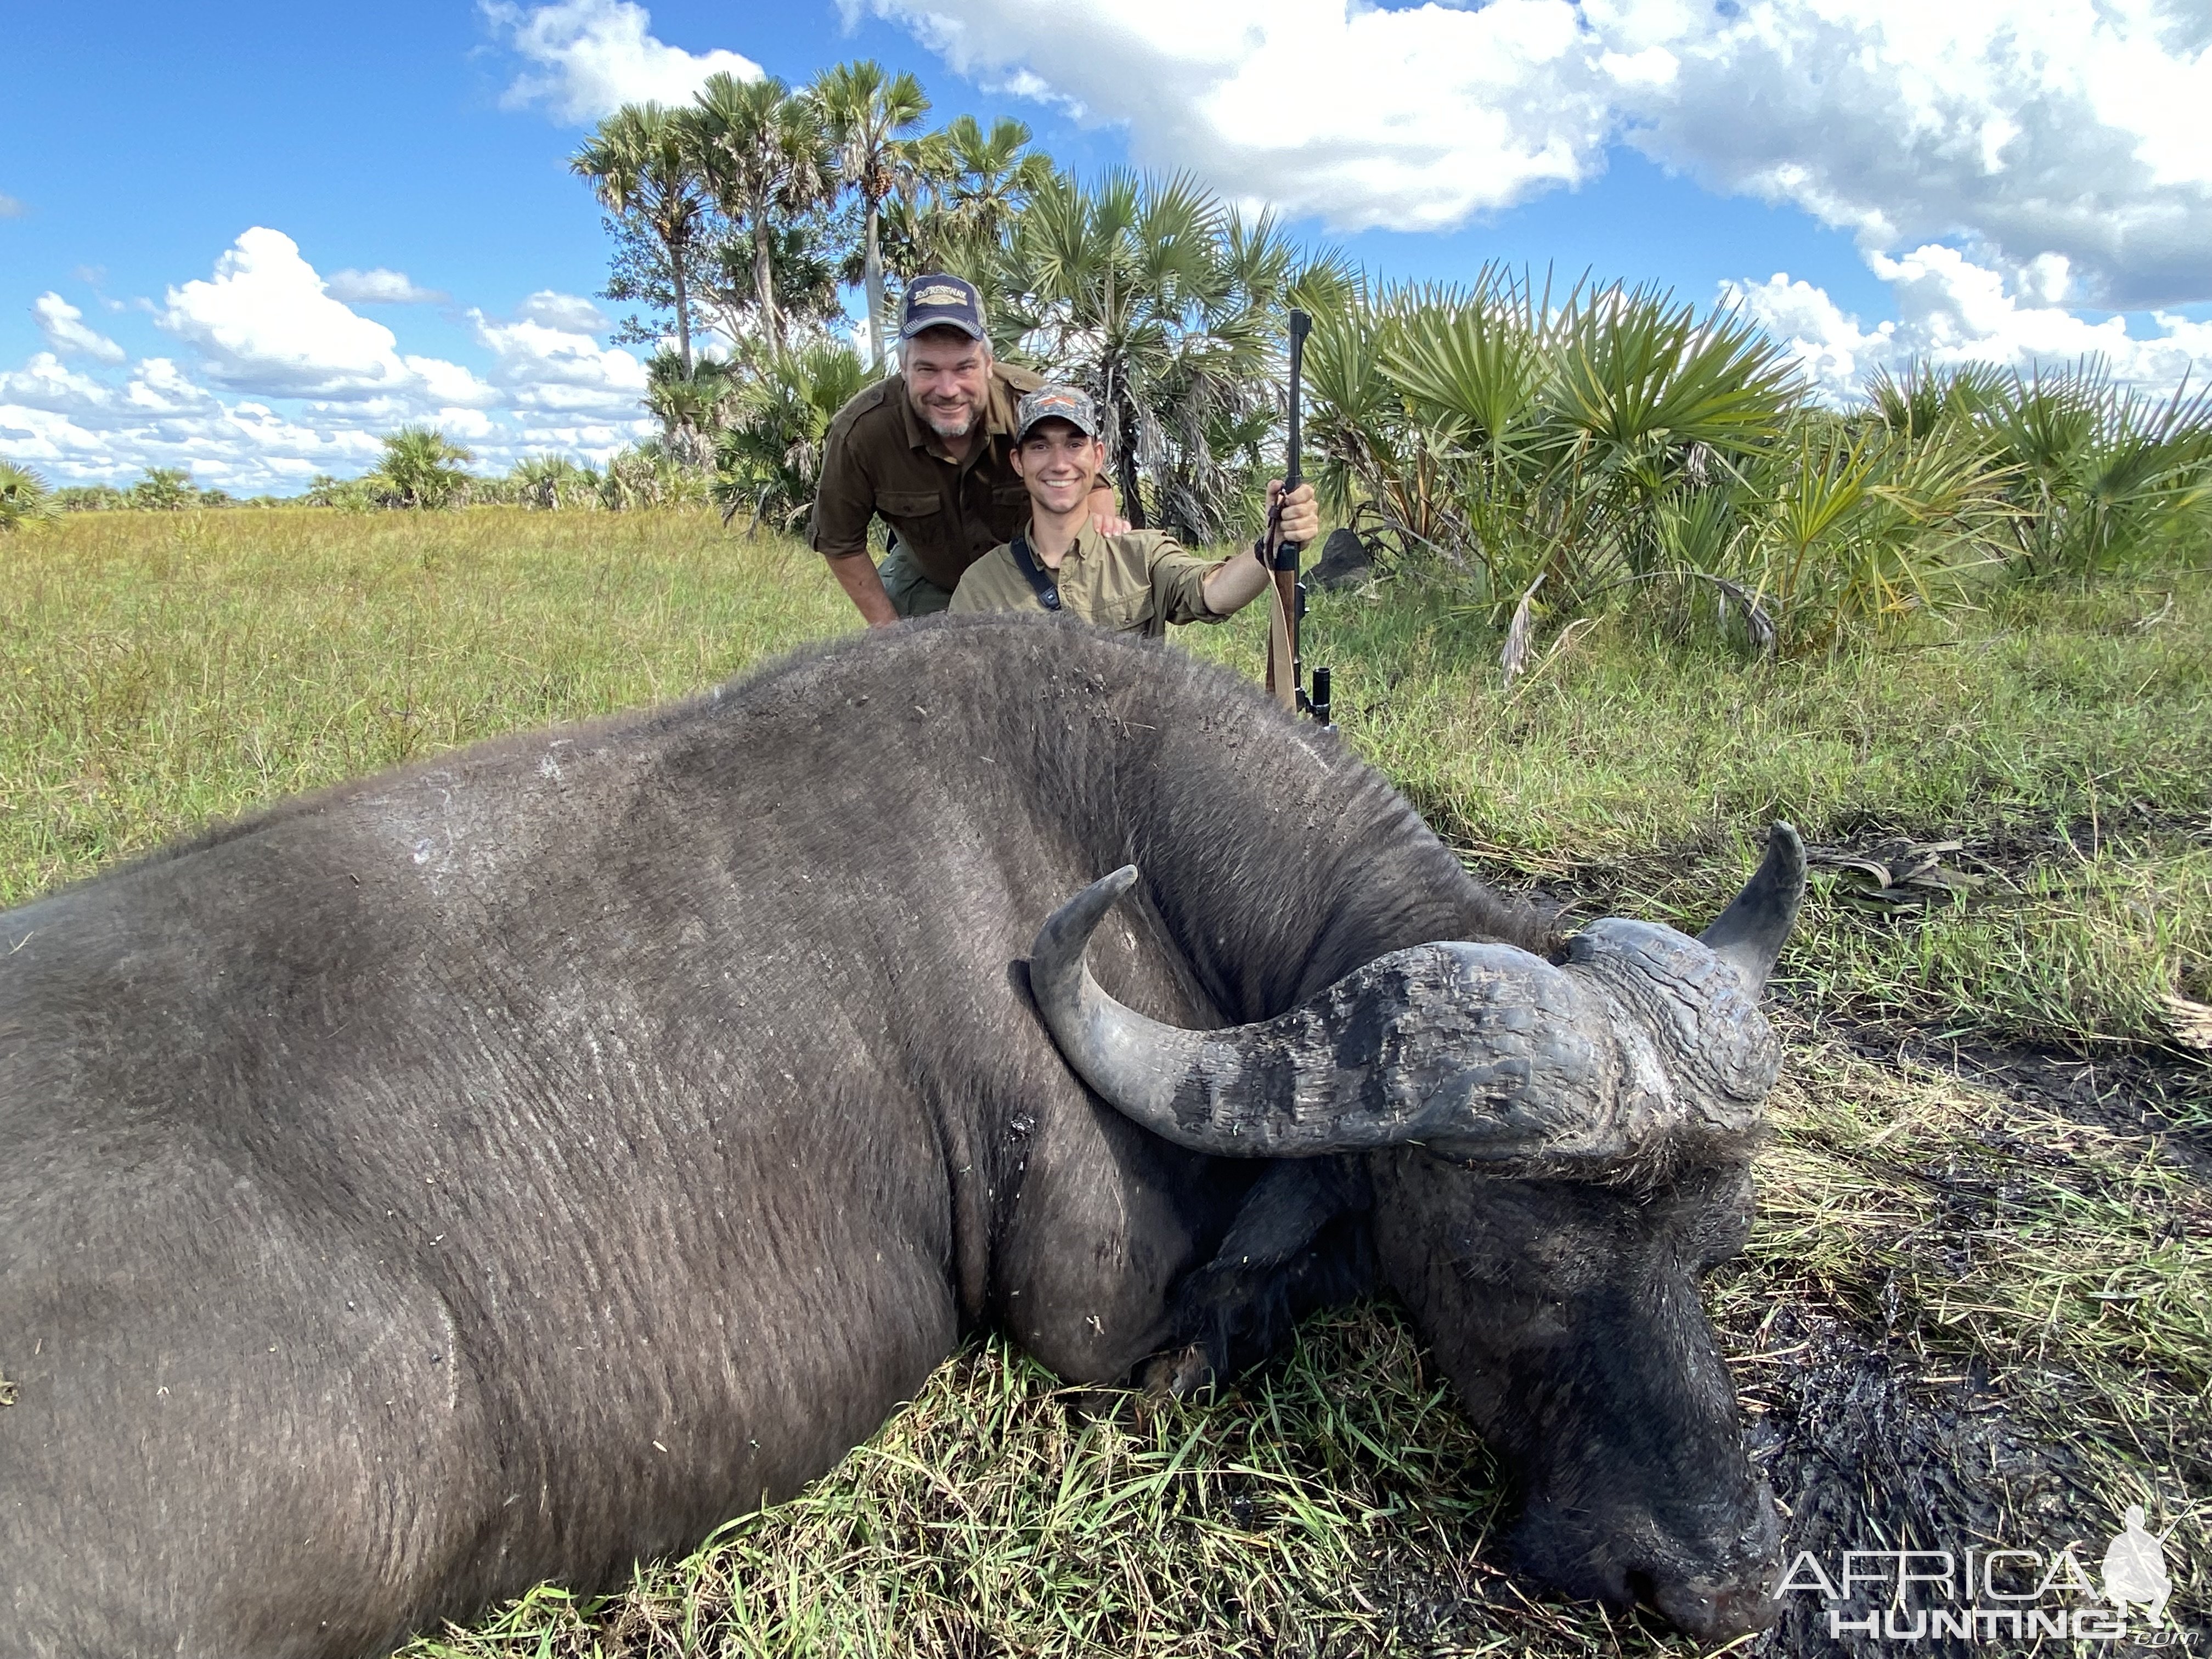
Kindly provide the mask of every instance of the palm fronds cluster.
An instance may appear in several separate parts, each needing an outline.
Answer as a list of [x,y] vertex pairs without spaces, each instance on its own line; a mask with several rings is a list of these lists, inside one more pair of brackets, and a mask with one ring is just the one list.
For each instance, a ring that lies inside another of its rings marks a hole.
[[0,461],[0,533],[17,531],[48,521],[58,515],[59,509],[46,481],[32,471],[12,463]]
[[[1002,117],[987,132],[972,116],[959,116],[939,131],[920,130],[932,105],[915,76],[860,60],[835,65],[795,89],[773,76],[744,82],[726,73],[708,77],[690,106],[626,105],[604,120],[569,162],[605,206],[617,248],[606,295],[668,316],[682,379],[691,380],[704,356],[694,348],[702,333],[717,331],[739,349],[753,344],[778,351],[842,319],[842,283],[860,285],[866,299],[865,356],[880,368],[891,299],[886,276],[955,264],[975,246],[996,241],[1006,222],[1053,174],[1023,123]],[[659,322],[630,318],[617,337],[650,343],[662,336]]]
[[2096,574],[2190,538],[2201,544],[2212,506],[2212,403],[2203,395],[2149,401],[2088,362],[2054,374],[1923,367],[1875,380],[1864,409],[1842,413],[1814,404],[1779,349],[1737,312],[1698,310],[1658,289],[1577,287],[1561,295],[1493,266],[1468,287],[1359,289],[1318,316],[1306,360],[1316,407],[1310,428],[1324,492],[1339,512],[1402,562],[1443,569],[1466,585],[1474,605],[1525,638],[1534,615],[1571,616],[1647,584],[1708,599],[1758,647],[1802,646],[1925,610],[1959,591],[1970,573],[2002,571],[2033,578]]

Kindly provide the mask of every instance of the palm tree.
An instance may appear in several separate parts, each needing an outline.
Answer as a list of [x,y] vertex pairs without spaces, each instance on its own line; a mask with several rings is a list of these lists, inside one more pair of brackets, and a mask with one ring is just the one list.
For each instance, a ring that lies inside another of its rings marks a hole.
[[682,376],[672,356],[664,349],[647,361],[648,386],[644,405],[662,423],[662,447],[671,455],[693,468],[704,468],[711,459],[713,435],[720,427],[724,409],[735,387],[736,377],[732,365],[711,357],[701,360],[690,376]]
[[880,368],[886,307],[879,223],[884,204],[915,171],[917,145],[898,136],[918,125],[931,106],[917,79],[909,71],[890,76],[874,60],[859,60],[823,70],[811,88],[843,181],[857,191],[864,209],[864,273],[870,365]]
[[436,428],[408,426],[383,436],[384,459],[366,482],[403,507],[437,508],[457,504],[470,481],[461,465],[476,459],[471,451],[451,441]]
[[751,244],[755,308],[768,339],[781,347],[786,327],[775,298],[774,269],[777,229],[820,204],[831,191],[832,161],[818,112],[809,100],[793,96],[782,80],[771,76],[744,83],[725,71],[709,76],[700,89],[691,129],[700,171],[719,209]]
[[598,504],[599,483],[596,471],[562,455],[542,454],[520,459],[508,474],[508,481],[520,506],[551,511]]
[[696,165],[691,114],[649,103],[624,106],[601,123],[594,135],[570,159],[571,172],[592,180],[596,196],[612,215],[640,220],[660,247],[673,291],[680,357],[685,379],[693,373],[688,270],[696,252],[707,204]]
[[130,488],[129,495],[132,507],[153,510],[178,511],[195,503],[200,494],[192,484],[188,468],[150,468]]
[[960,115],[942,129],[910,142],[908,162],[897,190],[884,205],[885,268],[908,278],[926,270],[949,270],[974,283],[984,296],[987,318],[997,316],[1010,275],[1001,255],[1012,225],[1035,193],[1050,185],[1054,173],[1048,156],[1030,149],[1030,130],[1017,119],[1000,118],[987,136],[973,116]]
[[714,494],[727,525],[741,509],[749,512],[753,530],[766,522],[787,533],[796,529],[811,507],[817,485],[828,428],[841,408],[863,388],[866,373],[856,354],[840,342],[815,342],[794,350],[763,353],[732,396],[730,415],[718,441]]
[[1303,272],[1270,220],[1249,225],[1185,176],[1156,181],[1115,171],[1089,189],[1063,177],[1046,182],[1014,221],[1000,259],[1000,307],[1031,355],[1060,367],[1098,399],[1125,511],[1133,525],[1160,521],[1198,540],[1218,539],[1242,514],[1244,472],[1273,419],[1272,378],[1279,362],[1283,301]]
[[13,531],[57,518],[59,510],[44,479],[35,473],[12,463],[0,461],[0,532]]
[[940,137],[950,163],[951,178],[945,191],[945,234],[952,242],[971,246],[994,246],[1033,196],[1050,185],[1054,173],[1048,156],[1028,149],[1032,135],[1030,128],[1015,118],[997,118],[987,136],[972,115],[962,114],[946,125]]

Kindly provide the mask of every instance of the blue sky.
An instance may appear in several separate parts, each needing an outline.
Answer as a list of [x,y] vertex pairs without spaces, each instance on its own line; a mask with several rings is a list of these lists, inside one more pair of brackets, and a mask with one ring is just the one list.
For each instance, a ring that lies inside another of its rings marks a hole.
[[[11,55],[40,71],[11,78],[0,128],[0,453],[70,481],[186,463],[205,481],[280,489],[368,461],[377,423],[451,412],[492,463],[538,447],[600,453],[625,437],[634,367],[577,301],[604,283],[605,246],[594,204],[565,163],[589,123],[578,101],[652,63],[663,77],[725,52],[795,82],[854,55],[915,71],[945,115],[1018,113],[1063,165],[1188,167],[1229,196],[1278,204],[1297,231],[1393,278],[1464,279],[1487,258],[1668,286],[1705,303],[1734,289],[1832,393],[1910,350],[2025,362],[2100,349],[2146,384],[2167,384],[2205,359],[2212,332],[2212,167],[2191,124],[2211,84],[2201,4],[2119,31],[2094,19],[2023,43],[2025,12],[1978,27],[1965,0],[1937,30],[1889,0],[1724,0],[1710,10],[1668,0],[1501,0],[1483,8],[1218,5],[1141,1],[1088,17],[1012,0],[863,0],[730,5],[589,0],[495,8],[410,0],[375,8],[111,6],[94,27],[56,8],[12,8]],[[349,272],[404,273],[416,302],[386,303]]]

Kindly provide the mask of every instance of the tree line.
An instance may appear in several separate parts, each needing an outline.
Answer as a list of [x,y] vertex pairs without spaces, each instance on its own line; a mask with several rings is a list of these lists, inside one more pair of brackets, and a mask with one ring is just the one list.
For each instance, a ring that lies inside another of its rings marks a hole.
[[[713,76],[688,106],[630,104],[607,118],[571,160],[605,208],[614,248],[606,297],[639,303],[617,337],[668,344],[651,360],[648,401],[668,453],[713,471],[712,493],[727,516],[791,531],[804,520],[830,418],[872,375],[886,372],[893,311],[904,282],[927,270],[957,272],[982,290],[996,352],[1083,383],[1100,402],[1128,517],[1205,543],[1233,532],[1252,507],[1251,483],[1279,402],[1279,362],[1287,304],[1325,302],[1350,292],[1350,274],[1333,255],[1308,256],[1267,216],[1249,218],[1185,177],[1151,179],[1117,170],[1087,183],[1054,166],[1020,121],[1001,116],[987,129],[969,114],[925,130],[931,102],[914,76],[863,59],[829,68],[805,87]],[[859,288],[866,312],[853,349],[842,295]]]
[[[2045,372],[1920,364],[1876,379],[1857,408],[1825,407],[1749,318],[1647,289],[1542,282],[1492,266],[1461,286],[1381,286],[1184,178],[1109,171],[1086,181],[1055,167],[1018,120],[961,116],[933,130],[919,82],[862,60],[830,68],[806,86],[711,76],[690,106],[628,105],[604,120],[571,160],[605,209],[612,245],[606,297],[635,305],[617,337],[653,343],[645,404],[662,430],[600,463],[535,455],[498,478],[468,472],[472,456],[429,428],[389,434],[382,463],[360,479],[316,478],[305,500],[348,508],[504,502],[545,509],[712,505],[751,528],[802,529],[835,413],[889,365],[887,337],[901,286],[926,270],[951,270],[979,286],[998,355],[1080,383],[1097,398],[1127,515],[1205,545],[1249,532],[1263,479],[1279,468],[1287,309],[1310,311],[1309,458],[1336,514],[1392,566],[1454,583],[1466,608],[1504,629],[1510,672],[1545,630],[1632,597],[1704,616],[1757,649],[1793,649],[1929,611],[1986,579],[2084,577],[2212,545],[2212,398],[2142,396],[2090,362]],[[0,478],[0,529],[64,506],[219,505],[179,473],[151,473],[131,489],[52,492],[20,468]],[[842,296],[857,286],[866,315],[854,329]]]

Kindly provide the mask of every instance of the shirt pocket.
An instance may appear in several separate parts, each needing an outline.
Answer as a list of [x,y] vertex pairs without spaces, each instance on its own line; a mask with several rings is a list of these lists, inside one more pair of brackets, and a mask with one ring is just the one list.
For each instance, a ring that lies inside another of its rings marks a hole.
[[943,503],[941,495],[936,491],[902,491],[878,490],[876,499],[877,508],[884,517],[891,519],[918,518],[941,513]]
[[1093,604],[1089,619],[1097,628],[1117,635],[1141,634],[1149,631],[1154,611],[1152,595],[1148,589],[1138,589],[1100,599]]

